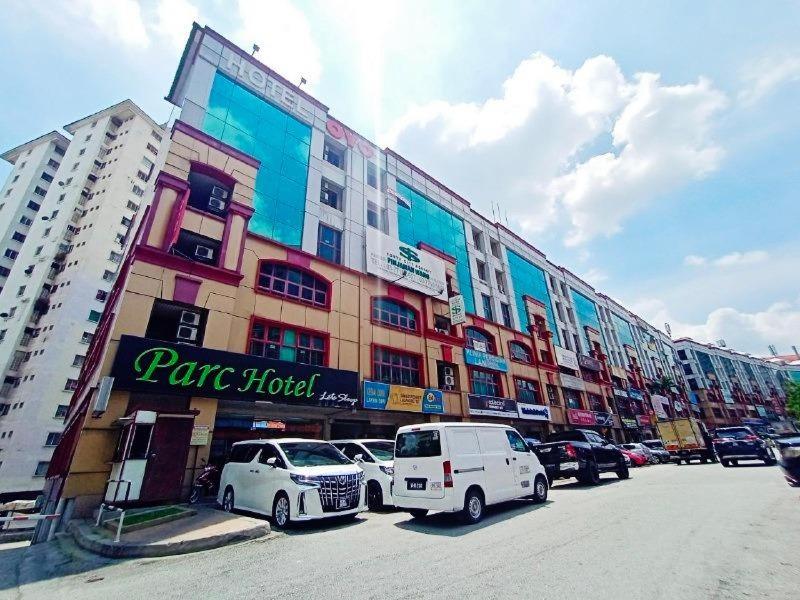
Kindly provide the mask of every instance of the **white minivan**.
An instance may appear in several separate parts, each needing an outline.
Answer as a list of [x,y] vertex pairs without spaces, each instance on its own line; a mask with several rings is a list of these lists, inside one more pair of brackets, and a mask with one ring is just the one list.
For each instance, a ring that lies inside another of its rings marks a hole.
[[332,517],[355,516],[359,512],[366,510],[364,472],[330,443],[318,440],[287,438],[285,439],[242,441],[232,445],[231,454],[221,473],[218,501],[224,510],[229,512],[239,509],[260,513],[272,518],[273,524],[281,529],[292,522]]
[[547,500],[548,487],[547,476],[537,457],[514,428],[504,425],[477,423],[432,423],[401,427],[396,435],[394,469],[393,494],[395,506],[407,510],[415,518],[422,517],[430,511],[460,512],[467,523],[475,523],[482,519],[486,505],[529,496],[538,503]]
[[376,510],[393,505],[392,490],[394,440],[370,439],[350,439],[348,440],[334,440],[330,442],[364,470],[367,490],[367,504],[370,510]]

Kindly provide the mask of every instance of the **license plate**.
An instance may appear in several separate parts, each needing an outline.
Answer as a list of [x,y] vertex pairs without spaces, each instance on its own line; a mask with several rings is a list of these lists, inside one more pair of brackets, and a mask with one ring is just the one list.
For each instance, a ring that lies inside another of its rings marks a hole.
[[346,508],[348,505],[347,499],[343,497],[338,499],[338,507],[341,508]]
[[426,490],[426,479],[406,479],[407,485],[407,490]]

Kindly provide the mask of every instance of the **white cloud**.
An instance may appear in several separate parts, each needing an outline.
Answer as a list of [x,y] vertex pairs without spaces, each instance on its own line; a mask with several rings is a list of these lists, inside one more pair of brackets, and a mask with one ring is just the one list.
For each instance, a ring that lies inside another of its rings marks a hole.
[[192,23],[201,20],[199,9],[187,0],[160,0],[156,8],[156,18],[153,28],[158,34],[167,38],[174,47],[182,47],[186,42]]
[[580,277],[592,285],[596,286],[605,281],[608,280],[608,275],[603,271],[595,267],[596,268],[591,268],[587,271],[581,274]]
[[247,49],[256,43],[260,48],[257,57],[292,82],[299,83],[301,77],[307,79],[309,89],[320,79],[322,71],[320,52],[315,42],[307,19],[299,9],[287,0],[272,0],[268,2],[261,0],[238,0],[238,14],[241,24],[235,36],[240,46]]
[[150,41],[142,15],[140,4],[135,0],[81,0],[77,2],[68,4],[68,9],[73,15],[88,16],[89,20],[99,29],[104,31],[109,37],[126,45],[143,48],[147,47]]
[[793,344],[797,345],[800,332],[800,298],[794,302],[784,301],[775,303],[762,310],[751,312],[740,311],[730,307],[720,307],[710,312],[703,323],[687,323],[676,319],[661,300],[647,299],[639,302],[634,306],[636,312],[652,323],[670,323],[673,338],[690,337],[700,342],[712,343],[724,338],[728,347],[735,350],[757,354],[766,354],[768,344],[774,344],[780,348],[787,348]]
[[745,87],[739,94],[739,100],[746,105],[751,105],[774,92],[779,87],[787,83],[800,81],[800,55],[780,58],[763,58],[750,64],[745,68],[743,76]]
[[[626,220],[662,194],[717,169],[723,151],[709,139],[713,119],[727,101],[705,78],[693,84],[664,86],[656,74],[644,73],[627,80],[614,60],[607,56],[595,56],[573,71],[563,68],[545,54],[537,53],[522,62],[502,85],[502,93],[481,102],[455,103],[440,101],[413,107],[386,132],[385,141],[416,160],[421,167],[445,181],[485,211],[492,202],[500,204],[514,222],[527,232],[540,232],[558,223],[564,215],[570,228],[566,241],[570,245],[583,244],[596,236],[616,234]],[[576,157],[590,148],[600,148],[577,165]]]
[[768,252],[761,250],[755,250],[743,252],[734,252],[715,258],[711,258],[695,255],[687,255],[684,259],[684,264],[691,266],[704,266],[708,265],[726,268],[743,266],[756,264],[767,261],[770,258]]

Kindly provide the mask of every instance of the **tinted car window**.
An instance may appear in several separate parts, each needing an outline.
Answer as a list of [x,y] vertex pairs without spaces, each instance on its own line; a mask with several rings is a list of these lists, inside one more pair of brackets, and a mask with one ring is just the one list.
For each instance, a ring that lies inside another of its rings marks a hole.
[[652,449],[656,449],[659,450],[664,449],[663,444],[659,441],[644,441],[643,444],[648,447]]
[[276,466],[282,468],[286,468],[285,462],[280,455],[275,447],[271,444],[265,444],[262,449],[258,462],[262,464],[267,464],[267,461],[271,458],[276,458]]
[[581,442],[586,440],[585,436],[582,432],[574,431],[566,431],[562,432],[558,432],[554,433],[548,437],[548,442],[567,441],[576,441]]
[[527,445],[518,433],[510,430],[505,430],[506,435],[512,449],[517,452],[528,452],[529,450]]
[[252,444],[240,444],[232,447],[230,457],[228,462],[241,463],[247,463],[251,462],[258,452],[260,448],[260,445]]
[[314,442],[293,442],[289,443],[282,443],[280,446],[290,463],[296,467],[317,466],[340,465],[351,464],[351,461],[332,445],[328,443]]
[[378,441],[374,442],[364,442],[364,446],[374,455],[376,459],[383,461],[391,461],[394,455],[394,442],[386,441]]
[[441,455],[440,435],[440,431],[415,431],[398,434],[396,442],[395,455],[398,458],[432,457]]
[[716,437],[721,438],[730,438],[738,440],[742,440],[748,436],[753,435],[753,432],[747,428],[739,427],[740,428],[735,428],[717,429],[716,433]]

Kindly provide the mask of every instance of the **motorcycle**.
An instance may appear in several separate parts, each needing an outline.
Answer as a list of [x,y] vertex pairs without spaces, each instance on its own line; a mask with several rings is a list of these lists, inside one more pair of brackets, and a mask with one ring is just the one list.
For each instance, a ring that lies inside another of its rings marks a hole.
[[192,491],[189,498],[189,504],[196,504],[202,497],[211,495],[215,493],[219,484],[220,468],[214,465],[208,464],[203,467],[201,472],[195,480]]

